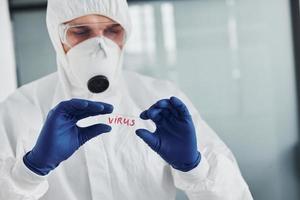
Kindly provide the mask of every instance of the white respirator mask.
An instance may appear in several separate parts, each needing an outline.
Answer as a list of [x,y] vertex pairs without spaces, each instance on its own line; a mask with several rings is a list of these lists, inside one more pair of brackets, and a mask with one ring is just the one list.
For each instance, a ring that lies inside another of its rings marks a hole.
[[66,55],[69,69],[76,80],[80,85],[80,87],[86,89],[92,93],[101,93],[113,89],[118,81],[120,72],[120,66],[122,62],[122,51],[116,43],[111,40],[101,36],[100,38],[99,36],[84,41],[78,44],[69,50]]

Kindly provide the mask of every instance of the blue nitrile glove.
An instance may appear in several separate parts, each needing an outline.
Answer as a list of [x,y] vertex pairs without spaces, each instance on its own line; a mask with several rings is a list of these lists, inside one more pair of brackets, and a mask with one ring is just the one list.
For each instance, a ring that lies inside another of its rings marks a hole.
[[184,172],[186,172],[196,167],[199,163],[201,159],[201,154],[198,152],[197,147],[196,134],[192,118],[186,106],[182,101],[175,97],[171,97],[170,99],[164,99],[159,101],[153,105],[147,110],[141,113],[140,117],[145,120],[150,119],[156,124],[156,131],[153,133],[145,129],[137,129],[136,134],[141,138],[156,152],[167,162],[174,168]]
[[102,114],[112,113],[113,109],[112,105],[100,102],[94,102],[86,100],[76,99],[72,99],[72,100],[61,102],[49,112],[45,123],[34,147],[34,148],[23,157],[24,164],[32,171],[40,175],[45,175],[58,166],[63,161],[67,159],[82,145],[89,140],[103,133],[111,131],[111,126],[104,124],[98,124],[88,127],[82,128],[77,126],[76,123],[81,119]]

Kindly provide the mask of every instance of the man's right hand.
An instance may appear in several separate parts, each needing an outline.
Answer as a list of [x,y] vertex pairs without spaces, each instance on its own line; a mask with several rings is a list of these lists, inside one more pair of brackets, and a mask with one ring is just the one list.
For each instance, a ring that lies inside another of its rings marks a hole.
[[75,124],[80,120],[92,116],[112,113],[113,109],[112,105],[104,103],[78,99],[73,99],[71,100],[62,102],[50,111],[34,148],[23,157],[24,164],[32,171],[40,175],[45,175],[58,166],[63,161],[67,159],[82,145],[89,140],[103,133],[111,131],[111,126],[104,124],[98,124],[84,128],[79,127]]

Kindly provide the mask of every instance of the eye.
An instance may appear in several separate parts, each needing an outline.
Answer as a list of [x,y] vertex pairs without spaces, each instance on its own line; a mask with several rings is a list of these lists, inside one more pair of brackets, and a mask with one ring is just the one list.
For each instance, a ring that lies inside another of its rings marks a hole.
[[90,28],[86,27],[75,27],[70,30],[70,31],[72,35],[77,36],[87,36],[91,34],[92,32],[92,30]]
[[123,32],[123,28],[119,25],[115,26],[109,27],[106,29],[105,28],[105,33],[108,34],[119,34]]

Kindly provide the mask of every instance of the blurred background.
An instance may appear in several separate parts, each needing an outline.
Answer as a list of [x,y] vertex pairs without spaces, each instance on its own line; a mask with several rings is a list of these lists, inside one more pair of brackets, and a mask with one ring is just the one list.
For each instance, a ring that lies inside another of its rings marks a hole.
[[[133,34],[126,49],[125,68],[156,77],[173,81],[188,95],[203,117],[233,151],[239,163],[242,172],[256,200],[300,200],[300,168],[298,164],[299,153],[298,146],[299,140],[298,123],[298,80],[300,76],[300,33],[299,4],[298,0],[204,0],[142,1],[142,0],[129,1],[133,27]],[[0,0],[0,102],[18,87],[56,71],[55,53],[47,33],[45,21],[47,0]],[[177,200],[187,199],[183,192],[178,191]]]

